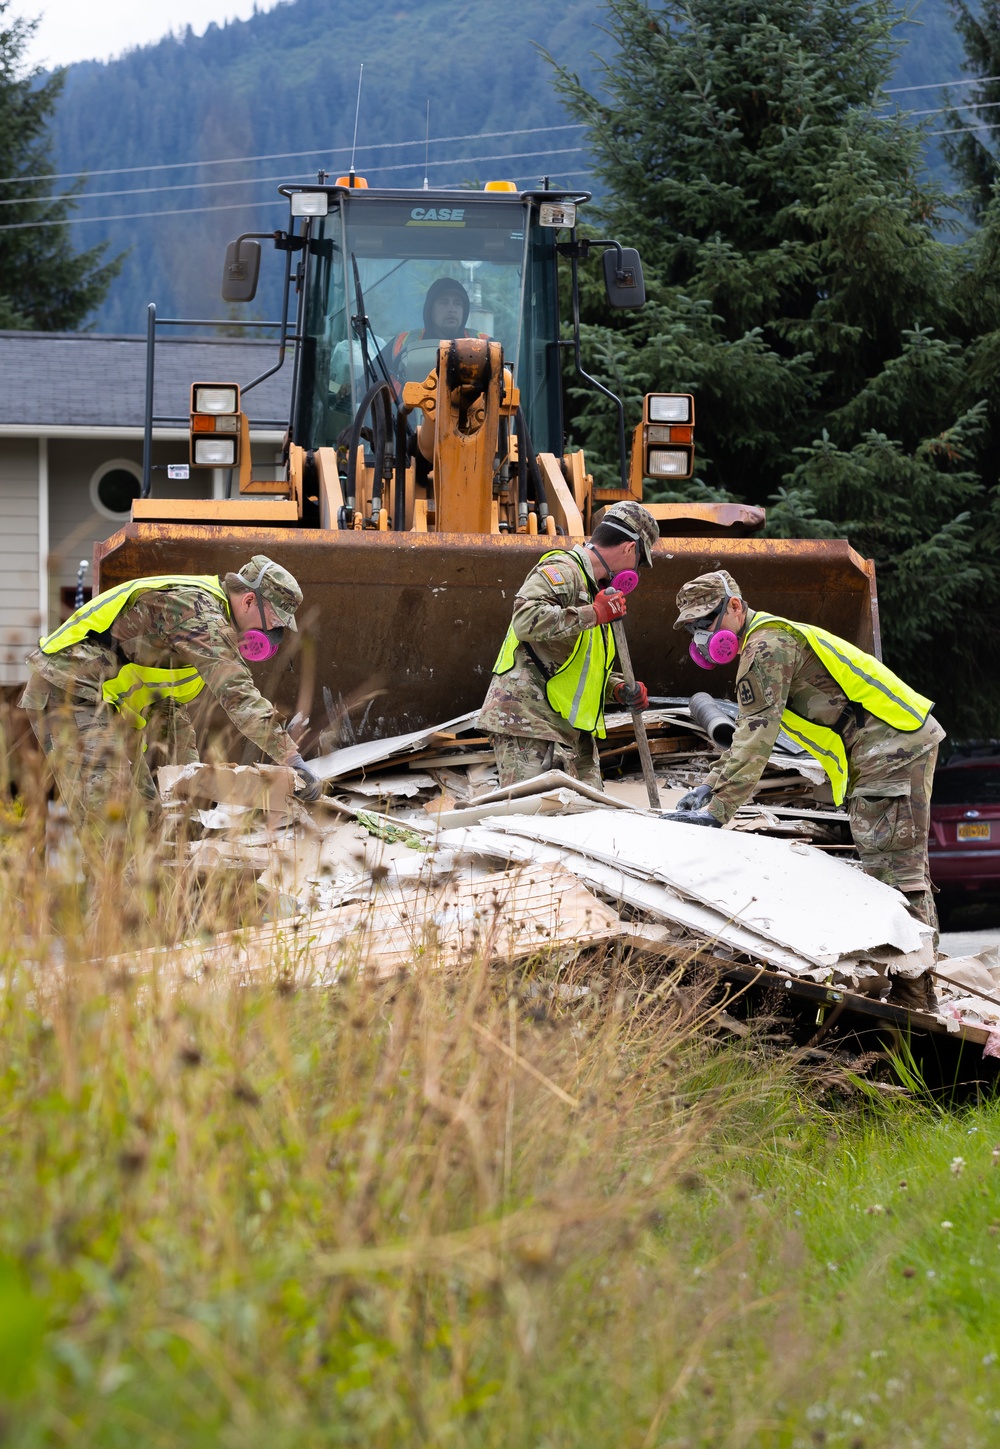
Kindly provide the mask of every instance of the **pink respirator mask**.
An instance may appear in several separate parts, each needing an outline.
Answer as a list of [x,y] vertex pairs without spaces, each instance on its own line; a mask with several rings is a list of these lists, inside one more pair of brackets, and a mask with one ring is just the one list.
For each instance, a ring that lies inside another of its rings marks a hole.
[[[279,650],[284,633],[284,626],[269,629],[265,627],[247,629],[240,634],[238,642],[238,651],[243,659],[252,663],[261,662],[274,656]],[[272,565],[267,565],[261,572],[253,589],[257,602],[260,619],[263,626],[266,622],[266,617],[263,598],[260,589],[261,581]]]
[[610,591],[617,591],[623,594],[628,594],[634,591],[639,583],[639,575],[635,570],[627,569],[621,571],[613,577],[608,587]]
[[242,658],[252,663],[261,662],[272,657],[278,652],[284,632],[282,626],[269,630],[251,629],[244,631],[239,637],[238,650]]
[[713,618],[710,627],[687,626],[693,637],[689,646],[689,657],[700,669],[711,670],[718,666],[727,664],[737,657],[740,647],[738,636],[732,630],[713,627],[725,612],[732,595],[727,588],[727,596]]

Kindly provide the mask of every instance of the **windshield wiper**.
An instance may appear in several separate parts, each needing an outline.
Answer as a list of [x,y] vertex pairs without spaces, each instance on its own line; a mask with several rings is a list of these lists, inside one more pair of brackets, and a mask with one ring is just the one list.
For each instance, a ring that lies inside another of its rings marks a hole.
[[[351,317],[352,331],[360,343],[362,351],[366,391],[377,379],[369,353],[368,339],[370,335],[374,341],[378,341],[366,312],[358,265],[356,256],[352,251],[351,256],[355,288],[357,313]],[[381,350],[376,348],[375,359],[379,366],[382,376],[381,380],[393,386],[384,360],[381,356]]]

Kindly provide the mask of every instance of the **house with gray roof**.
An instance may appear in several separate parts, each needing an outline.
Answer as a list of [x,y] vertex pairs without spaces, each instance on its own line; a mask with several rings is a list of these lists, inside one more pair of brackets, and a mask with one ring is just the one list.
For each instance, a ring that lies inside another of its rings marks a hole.
[[[95,543],[108,538],[127,522],[141,483],[146,370],[145,337],[0,331],[0,685],[13,686],[25,679],[24,657],[40,635],[56,625],[73,607],[81,559],[91,563]],[[274,341],[170,337],[156,340],[152,493],[177,497],[225,497],[226,470],[192,470],[189,480],[167,479],[168,464],[187,464],[190,385],[194,382],[237,382],[243,387],[273,365],[279,355]],[[255,474],[278,464],[289,411],[293,360],[287,357],[283,368],[246,395]]]

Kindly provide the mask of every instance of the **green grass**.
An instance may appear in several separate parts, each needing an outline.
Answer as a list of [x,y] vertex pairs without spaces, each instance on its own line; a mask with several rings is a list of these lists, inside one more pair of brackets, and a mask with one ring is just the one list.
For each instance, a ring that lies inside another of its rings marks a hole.
[[699,993],[676,993],[666,965],[582,957],[569,976],[601,989],[568,1004],[537,994],[553,970],[541,960],[519,971],[417,972],[384,984],[349,979],[327,992],[267,973],[252,985],[131,975],[120,951],[236,921],[253,903],[212,882],[197,896],[162,877],[126,883],[115,866],[89,897],[58,890],[40,867],[36,804],[7,821],[0,890],[7,930],[0,971],[0,1439],[9,1446],[338,1446],[455,1445],[502,1449],[643,1449],[647,1446],[988,1446],[1000,1441],[1000,1150],[1000,1106],[948,1111],[859,1089],[833,1092],[763,1040],[718,1038]]

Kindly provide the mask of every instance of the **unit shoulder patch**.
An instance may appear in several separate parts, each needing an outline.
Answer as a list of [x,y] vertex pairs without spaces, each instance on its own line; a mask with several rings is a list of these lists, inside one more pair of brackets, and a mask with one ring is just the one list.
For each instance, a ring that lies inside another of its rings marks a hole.
[[775,694],[771,682],[756,662],[752,662],[736,681],[736,699],[742,714],[751,715],[759,713],[771,707],[775,701]]

